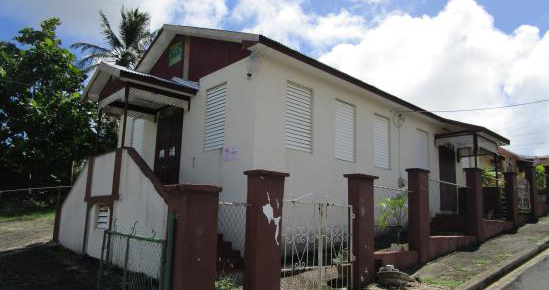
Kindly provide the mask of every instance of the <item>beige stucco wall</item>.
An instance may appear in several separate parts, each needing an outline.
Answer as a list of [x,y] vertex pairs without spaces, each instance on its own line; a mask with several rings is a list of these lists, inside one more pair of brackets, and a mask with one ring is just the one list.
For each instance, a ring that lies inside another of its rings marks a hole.
[[[262,63],[260,71],[253,76],[252,81],[257,89],[253,92],[255,101],[255,119],[253,168],[258,168],[288,172],[292,175],[287,179],[285,197],[298,197],[312,192],[318,200],[325,200],[326,194],[343,203],[347,203],[347,184],[343,174],[348,173],[362,173],[379,176],[376,184],[397,187],[399,174],[407,180],[406,168],[416,167],[416,129],[429,132],[429,159],[431,175],[438,180],[438,149],[434,144],[434,133],[443,133],[441,124],[419,117],[414,114],[407,114],[405,123],[400,129],[400,168],[398,156],[398,131],[391,121],[390,138],[391,165],[389,169],[374,167],[373,130],[373,120],[375,113],[392,119],[395,108],[372,99],[369,93],[352,91],[347,87],[330,82],[325,79],[303,71],[287,63],[262,55],[261,59]],[[285,148],[286,88],[287,81],[291,81],[313,90],[313,111],[312,154]],[[335,107],[336,99],[355,105],[356,126],[355,163],[335,159]]]
[[97,196],[106,195],[110,194],[112,190],[112,186],[114,170],[115,157],[115,153],[114,151],[95,157],[94,161],[93,174],[93,180],[91,188],[91,196]]
[[62,205],[61,212],[61,217],[59,226],[59,243],[66,248],[78,253],[82,253],[86,208],[86,204],[84,201],[86,186],[88,167],[86,163]]

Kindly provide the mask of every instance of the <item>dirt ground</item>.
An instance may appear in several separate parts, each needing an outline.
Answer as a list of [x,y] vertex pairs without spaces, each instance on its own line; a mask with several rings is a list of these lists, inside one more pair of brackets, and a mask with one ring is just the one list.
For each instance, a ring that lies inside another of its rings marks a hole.
[[[38,289],[43,290],[96,289],[97,273],[99,262],[95,259],[78,255],[67,250],[51,242],[54,222],[52,216],[45,216],[37,218],[26,218],[7,221],[0,221],[0,290],[25,290]],[[115,273],[108,271],[103,283],[103,289],[119,289],[118,281],[120,276]]]
[[[67,290],[71,289],[92,290],[96,290],[97,276],[97,271],[99,263],[96,259],[80,256],[50,242],[43,244],[36,244],[20,249],[0,253],[0,289],[5,290],[29,290],[33,289],[48,290]],[[118,289],[119,275],[114,274],[106,277],[102,283],[104,285],[103,289]]]
[[52,239],[54,219],[48,216],[40,218],[25,220],[0,221],[0,253],[9,250],[25,247],[32,244],[48,242]]

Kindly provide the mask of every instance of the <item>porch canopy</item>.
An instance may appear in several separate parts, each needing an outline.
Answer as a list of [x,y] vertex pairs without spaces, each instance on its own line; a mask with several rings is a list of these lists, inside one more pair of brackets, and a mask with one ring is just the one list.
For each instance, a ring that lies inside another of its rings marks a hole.
[[[435,135],[435,142],[436,146],[447,146],[455,149],[459,158],[464,157],[473,157],[489,155],[494,157],[497,163],[498,147],[504,145],[509,145],[509,140],[506,139],[495,134],[487,134],[483,132],[475,130],[465,130],[462,131]],[[474,167],[478,168],[477,158],[474,158]]]
[[155,120],[157,113],[161,110],[168,107],[176,107],[186,110],[190,110],[190,100],[198,92],[199,87],[198,83],[178,78],[167,79],[133,70],[116,65],[101,62],[97,67],[95,72],[85,89],[83,93],[83,99],[98,101],[99,108],[109,114],[117,116],[123,115],[138,118],[142,118]]

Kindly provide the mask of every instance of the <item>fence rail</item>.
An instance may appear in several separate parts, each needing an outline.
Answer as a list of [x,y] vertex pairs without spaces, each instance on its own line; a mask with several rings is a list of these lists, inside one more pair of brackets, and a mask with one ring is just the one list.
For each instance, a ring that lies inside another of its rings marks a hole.
[[282,246],[283,252],[281,289],[286,290],[309,289],[322,289],[352,287],[352,224],[353,220],[352,207],[348,205],[340,205],[331,203],[307,202],[295,200],[284,201],[283,210],[283,219]]
[[119,275],[120,283],[120,289],[151,290],[164,290],[165,248],[166,240],[135,235],[134,233],[125,233],[105,230],[103,238],[98,276],[97,289],[102,290],[101,281],[105,276],[114,275]]
[[460,207],[460,202],[464,197],[464,191],[459,189],[464,189],[468,186],[451,182],[439,180],[432,178],[428,178],[429,188],[429,209],[431,217],[433,217],[440,213],[448,213],[455,214],[459,213]]
[[515,189],[517,193],[518,203],[518,209],[519,213],[524,214],[529,214],[531,211],[530,188],[530,183],[525,179],[518,176],[516,178],[516,184]]

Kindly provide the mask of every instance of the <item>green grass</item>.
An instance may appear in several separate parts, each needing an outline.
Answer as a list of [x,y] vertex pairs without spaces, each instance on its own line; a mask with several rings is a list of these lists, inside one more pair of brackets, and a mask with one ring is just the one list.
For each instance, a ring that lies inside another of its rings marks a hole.
[[438,286],[444,286],[452,288],[452,289],[457,288],[463,284],[463,283],[464,282],[450,279],[439,279],[429,278],[425,278],[422,280],[426,283]]
[[53,209],[46,209],[48,210],[44,210],[35,212],[23,212],[15,214],[6,215],[2,214],[0,214],[0,222],[17,221],[24,221],[40,219],[44,219],[52,221],[55,219],[55,210]]
[[239,287],[239,286],[238,282],[234,279],[229,277],[220,277],[222,278],[218,278],[215,282],[215,290],[229,290],[234,289]]

